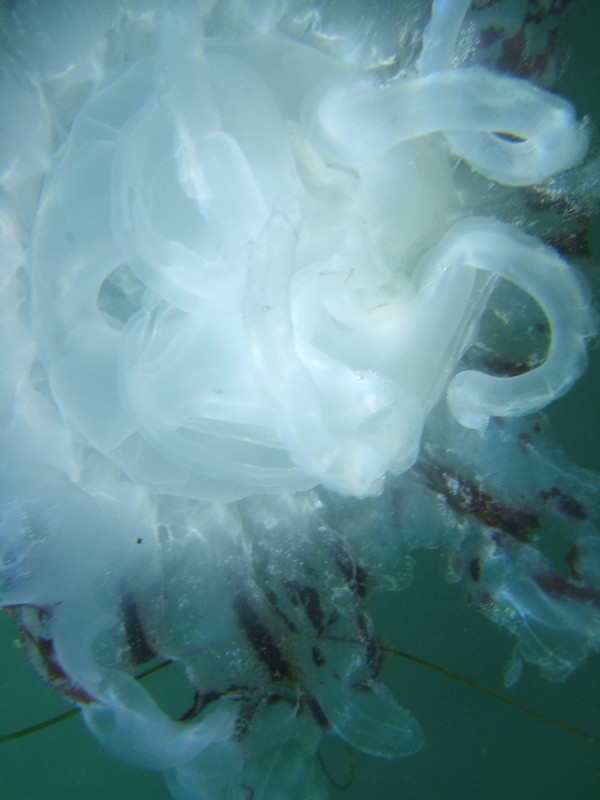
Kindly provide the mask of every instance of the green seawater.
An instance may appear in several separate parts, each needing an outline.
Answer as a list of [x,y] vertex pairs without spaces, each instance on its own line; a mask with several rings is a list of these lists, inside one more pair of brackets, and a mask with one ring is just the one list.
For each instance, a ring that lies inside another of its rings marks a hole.
[[[425,749],[412,759],[396,762],[379,761],[354,753],[355,779],[345,793],[330,787],[333,800],[552,800],[600,798],[600,746],[526,715],[487,696],[426,669],[390,656],[384,668],[384,680],[402,703],[420,720],[426,735]],[[444,583],[442,559],[430,553],[419,556],[415,582],[406,592],[377,598],[372,607],[378,629],[390,644],[447,666],[499,691],[503,691],[503,671],[512,649],[511,640],[464,604],[458,587]],[[169,800],[161,775],[134,770],[104,753],[76,717],[57,726],[0,747],[0,800]],[[18,633],[8,618],[0,618],[0,734],[27,726],[65,710],[66,705],[38,680],[15,642]],[[535,670],[526,668],[520,682],[506,694],[549,715],[586,729],[600,737],[600,659],[594,659],[564,685],[545,682]],[[600,2],[584,0],[561,32],[570,53],[561,89],[577,104],[580,114],[588,114],[600,124],[600,58],[599,54]],[[600,349],[593,350],[589,371],[569,395],[554,405],[551,414],[569,454],[583,466],[600,470]],[[179,676],[166,670],[148,679],[148,684],[167,707],[183,711],[188,699]],[[323,758],[335,779],[343,783],[352,765],[345,747],[332,739],[323,749]],[[600,259],[600,227],[597,223],[591,238]],[[600,136],[596,130],[595,149],[600,147]]]

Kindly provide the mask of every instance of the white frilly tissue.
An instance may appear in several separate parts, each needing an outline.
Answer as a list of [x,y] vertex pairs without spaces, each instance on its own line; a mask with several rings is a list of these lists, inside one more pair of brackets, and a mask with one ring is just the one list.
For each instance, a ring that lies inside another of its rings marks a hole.
[[[470,60],[461,35],[478,27],[470,2],[419,3],[427,18],[418,54],[387,38],[373,10],[378,37],[362,45],[364,23],[328,3],[118,0],[42,6],[23,0],[6,9],[1,45],[0,236],[3,258],[0,291],[0,604],[18,621],[34,663],[56,689],[81,706],[88,727],[108,750],[140,767],[164,771],[173,798],[209,800],[324,797],[327,788],[313,756],[328,730],[366,753],[393,758],[413,753],[423,744],[419,725],[379,681],[382,651],[366,609],[368,592],[405,584],[408,551],[443,543],[474,584],[474,604],[518,638],[516,659],[537,663],[548,677],[562,679],[598,647],[598,540],[588,519],[559,509],[594,506],[591,478],[556,468],[532,443],[527,419],[567,391],[581,374],[596,325],[586,284],[566,257],[508,215],[480,210],[478,199],[499,188],[515,195],[581,163],[589,148],[589,132],[567,100],[527,80]],[[508,284],[516,302],[530,302],[546,334],[545,353],[518,374],[492,374],[467,359],[498,286]],[[182,720],[171,719],[134,677],[135,667],[159,657],[182,664],[192,687],[190,709]],[[577,566],[568,590],[528,534],[541,501],[568,528]],[[573,644],[572,660],[551,649],[556,630]],[[509,504],[529,504],[529,517],[508,514]],[[532,470],[527,499],[515,481]],[[505,450],[515,463],[497,474]]]

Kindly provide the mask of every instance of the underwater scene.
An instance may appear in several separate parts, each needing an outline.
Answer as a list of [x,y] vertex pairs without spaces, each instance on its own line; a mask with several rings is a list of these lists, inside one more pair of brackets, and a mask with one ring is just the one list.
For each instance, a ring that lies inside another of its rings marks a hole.
[[500,799],[529,800],[600,796],[600,357],[597,345],[600,238],[598,5],[588,0],[6,0],[0,4],[0,713],[0,796],[28,800],[119,798],[151,800]]

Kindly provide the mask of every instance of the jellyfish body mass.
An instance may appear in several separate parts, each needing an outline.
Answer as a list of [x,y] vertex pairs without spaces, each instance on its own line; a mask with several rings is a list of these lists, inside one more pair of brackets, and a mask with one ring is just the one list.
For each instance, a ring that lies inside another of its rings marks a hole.
[[[524,661],[561,681],[600,647],[600,543],[596,529],[598,479],[569,463],[551,441],[542,409],[568,391],[583,370],[596,323],[585,281],[563,242],[583,234],[592,201],[568,179],[589,151],[589,132],[571,104],[552,91],[556,55],[542,15],[534,26],[511,0],[481,8],[462,0],[387,4],[235,0],[118,0],[52,5],[23,0],[4,8],[1,41],[0,239],[3,248],[0,293],[0,605],[19,623],[29,657],[54,688],[81,707],[87,726],[109,751],[140,767],[163,771],[174,799],[325,798],[327,788],[315,758],[322,736],[332,733],[367,754],[395,758],[415,753],[424,739],[418,723],[380,681],[383,652],[367,607],[371,594],[408,585],[412,551],[440,546],[474,606],[514,637],[513,680]],[[189,683],[189,708],[180,720],[164,712],[134,675],[138,667],[159,657],[182,665]],[[507,64],[507,43],[516,24],[536,58]]]

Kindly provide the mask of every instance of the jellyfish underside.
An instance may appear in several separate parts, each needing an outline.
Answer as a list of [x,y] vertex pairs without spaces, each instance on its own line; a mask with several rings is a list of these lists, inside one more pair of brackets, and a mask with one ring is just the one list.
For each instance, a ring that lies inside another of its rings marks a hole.
[[[233,2],[179,2],[166,9],[147,3],[82,4],[68,24],[80,34],[70,53],[4,41],[3,97],[19,102],[3,146],[2,234],[6,265],[2,289],[0,603],[20,624],[31,660],[55,689],[81,706],[87,726],[109,751],[140,767],[163,771],[174,798],[324,798],[327,788],[314,757],[324,733],[333,733],[365,753],[394,759],[418,751],[424,738],[418,723],[381,683],[382,649],[366,607],[370,594],[408,585],[414,549],[445,547],[454,580],[464,580],[471,604],[516,638],[512,680],[527,661],[552,680],[562,680],[598,648],[600,579],[595,476],[568,465],[547,437],[541,409],[567,391],[585,368],[587,343],[596,330],[589,294],[578,273],[558,251],[495,213],[474,215],[490,186],[517,194],[575,166],[586,156],[589,135],[569,102],[525,80],[461,58],[458,40],[470,3],[435,1],[418,52],[392,78],[341,34],[336,41],[314,23],[301,31],[298,4],[272,4],[270,13]],[[536,362],[510,376],[491,374],[472,354],[485,343],[484,315],[500,286],[515,306],[527,299],[540,320]],[[182,720],[169,717],[133,677],[136,668],[158,657],[180,663],[191,686],[190,707]],[[14,12],[22,30],[58,26],[25,1]],[[550,531],[570,569],[558,569],[541,531]],[[13,66],[29,58],[26,81]]]

